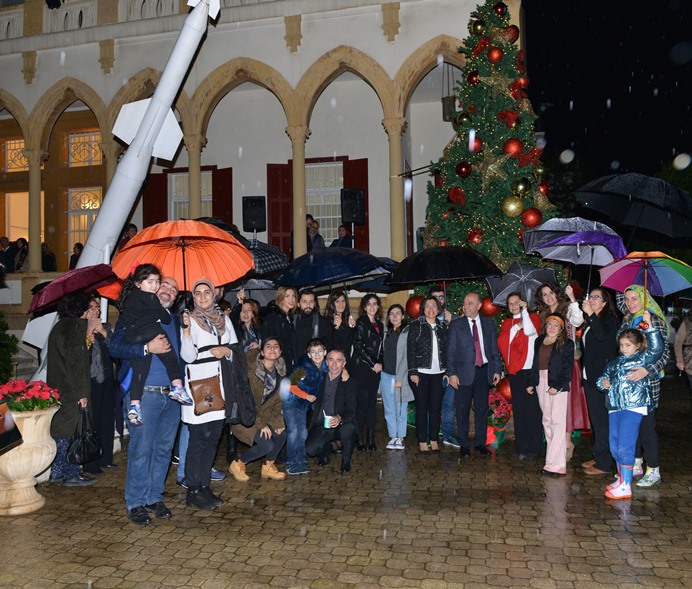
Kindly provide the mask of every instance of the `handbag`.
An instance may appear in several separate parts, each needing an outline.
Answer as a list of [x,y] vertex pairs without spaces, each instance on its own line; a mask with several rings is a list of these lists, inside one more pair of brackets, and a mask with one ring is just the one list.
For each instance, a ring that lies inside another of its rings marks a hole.
[[219,411],[226,409],[226,404],[221,389],[220,371],[215,375],[210,377],[194,380],[190,379],[189,367],[187,373],[190,391],[194,401],[194,414],[198,416],[211,411]]
[[80,406],[80,415],[77,421],[76,427],[67,450],[67,459],[69,463],[82,465],[101,458],[103,454],[102,442],[94,429],[90,413],[86,408]]

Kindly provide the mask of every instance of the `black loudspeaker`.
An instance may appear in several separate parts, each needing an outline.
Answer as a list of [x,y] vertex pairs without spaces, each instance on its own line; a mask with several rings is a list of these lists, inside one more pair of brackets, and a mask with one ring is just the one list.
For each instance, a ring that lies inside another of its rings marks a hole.
[[265,196],[242,196],[243,231],[247,232],[254,231],[262,232],[266,231],[266,203]]
[[363,189],[347,189],[343,188],[340,193],[341,195],[341,202],[342,220],[344,224],[365,225],[365,210],[364,193]]

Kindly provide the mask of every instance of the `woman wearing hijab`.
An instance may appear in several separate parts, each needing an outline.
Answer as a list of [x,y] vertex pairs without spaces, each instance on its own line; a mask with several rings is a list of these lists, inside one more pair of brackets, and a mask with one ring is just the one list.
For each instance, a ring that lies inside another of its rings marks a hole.
[[[180,355],[187,364],[185,371],[185,383],[188,393],[192,396],[191,381],[218,376],[223,396],[224,388],[222,362],[233,362],[231,344],[237,343],[237,336],[230,320],[215,303],[215,287],[209,279],[201,278],[194,283],[192,291],[194,306],[192,311],[183,315],[183,322]],[[188,488],[186,501],[187,505],[201,509],[213,510],[224,501],[212,493],[209,486],[212,468],[226,416],[225,409],[211,410],[200,414],[196,405],[182,406],[181,420],[189,426],[189,440],[185,465],[185,480]]]
[[[618,304],[623,303],[625,315],[620,330],[638,327],[642,322],[642,315],[646,309],[650,312],[652,325],[658,330],[663,340],[663,354],[659,360],[650,366],[648,371],[643,365],[630,372],[629,380],[638,381],[644,378],[650,378],[654,408],[643,417],[640,427],[633,476],[645,474],[636,484],[640,487],[650,487],[660,482],[661,478],[659,468],[659,444],[656,429],[655,411],[658,406],[662,375],[670,356],[668,343],[669,329],[662,310],[646,289],[639,285],[631,285],[625,290],[624,295],[617,295]],[[646,461],[646,473],[643,472],[643,465]]]

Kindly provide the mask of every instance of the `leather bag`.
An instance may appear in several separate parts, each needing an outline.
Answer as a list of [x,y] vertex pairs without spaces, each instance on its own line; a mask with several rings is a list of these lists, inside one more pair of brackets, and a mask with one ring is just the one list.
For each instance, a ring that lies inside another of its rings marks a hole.
[[90,413],[87,408],[80,407],[80,415],[78,418],[75,430],[67,450],[67,459],[69,463],[82,465],[98,459],[102,457],[103,452],[101,440],[94,429]]
[[198,416],[211,411],[216,411],[225,410],[226,404],[222,394],[221,385],[220,372],[213,376],[196,380],[190,380],[190,375],[188,369],[188,380],[190,391],[194,401],[194,414]]

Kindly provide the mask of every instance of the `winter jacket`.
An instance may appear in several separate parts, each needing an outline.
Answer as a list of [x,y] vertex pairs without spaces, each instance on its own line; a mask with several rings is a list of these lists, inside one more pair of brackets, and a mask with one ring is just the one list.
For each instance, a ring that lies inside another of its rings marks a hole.
[[[282,356],[286,363],[288,373],[293,369],[296,360],[295,335],[295,328],[290,317],[273,301],[262,309],[260,314],[262,329],[262,335],[265,341],[270,337],[275,337],[280,341],[282,350]],[[300,351],[301,355],[305,350]]]
[[367,317],[361,317],[356,322],[356,333],[354,341],[352,361],[354,367],[371,369],[377,363],[383,364],[383,345],[384,327],[381,321],[377,321],[379,332],[375,329]]
[[407,345],[407,360],[409,376],[418,375],[418,369],[431,369],[433,362],[433,332],[436,336],[440,372],[446,371],[448,324],[436,318],[434,327],[428,323],[425,317],[422,316],[410,324]]
[[[648,367],[658,361],[663,354],[664,342],[658,329],[652,325],[644,332],[647,339],[647,348],[628,356],[620,356],[608,363],[603,374],[597,381],[598,388],[607,393],[606,406],[609,411],[617,411],[645,407],[650,411],[655,408],[652,392],[652,381],[656,376],[650,376],[638,381],[627,381],[627,373],[632,369],[639,366],[644,366]],[[610,379],[610,388],[606,389],[602,384],[605,379]]]
[[[574,343],[567,338],[560,349],[553,345],[548,368],[548,387],[565,392],[569,391],[574,362]],[[536,340],[534,346],[534,356],[533,365],[529,377],[528,386],[537,387],[540,380],[539,370],[540,354],[540,349],[546,336],[541,334]]]

